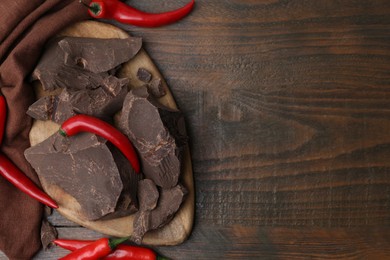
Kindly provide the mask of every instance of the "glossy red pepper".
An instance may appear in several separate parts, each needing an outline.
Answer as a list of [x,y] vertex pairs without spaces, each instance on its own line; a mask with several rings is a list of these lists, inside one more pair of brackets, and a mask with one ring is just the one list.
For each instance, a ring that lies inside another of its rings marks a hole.
[[35,199],[48,206],[54,208],[59,208],[55,201],[51,198],[34,184],[19,168],[15,165],[4,155],[0,153],[0,174],[23,192]]
[[66,256],[62,258],[59,259],[62,260],[97,260],[107,256],[108,255],[120,244],[127,240],[128,238],[113,239],[105,238],[101,238],[85,246],[78,249],[77,249]]
[[194,5],[195,1],[193,0],[184,6],[178,9],[171,11],[160,13],[149,13],[141,11],[130,6],[118,0],[92,0],[88,7],[90,15],[94,18],[112,19],[122,23],[145,27],[156,27],[172,23],[177,21],[189,14],[192,9]]
[[[161,260],[168,259],[156,254],[152,249],[142,247],[126,245],[120,244],[112,253],[101,259],[108,260]],[[67,250],[74,251],[78,249],[87,246],[95,241],[89,240],[75,240],[61,239],[57,239],[53,241],[57,245]]]
[[5,128],[6,118],[7,112],[6,101],[3,95],[0,94],[0,146],[1,144],[3,139]]
[[117,129],[113,126],[106,122],[94,117],[82,114],[78,114],[66,120],[62,125],[59,131],[60,134],[64,136],[72,136],[81,132],[88,132],[93,133],[102,137],[108,140],[118,148],[125,156],[131,164],[136,173],[140,173],[140,166],[137,154],[133,146],[127,137],[123,134]]

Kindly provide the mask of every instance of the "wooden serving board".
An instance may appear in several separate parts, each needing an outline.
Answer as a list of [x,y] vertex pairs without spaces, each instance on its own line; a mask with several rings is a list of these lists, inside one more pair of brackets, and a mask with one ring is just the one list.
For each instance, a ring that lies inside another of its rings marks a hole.
[[[175,245],[184,241],[188,236],[192,229],[194,213],[194,186],[191,159],[188,148],[184,157],[184,170],[182,174],[182,182],[188,190],[189,193],[173,220],[161,229],[149,232],[144,237],[143,243],[150,245]],[[90,221],[83,219],[79,213],[80,207],[77,201],[58,186],[42,182],[43,189],[59,204],[58,212],[68,219],[85,227],[99,232],[106,235],[112,236],[123,237],[131,235],[133,231],[133,225],[134,215],[130,216],[108,220]],[[136,75],[138,68],[143,67],[150,71],[154,77],[161,78],[165,88],[167,89],[167,95],[159,99],[161,103],[171,108],[177,108],[175,102],[163,77],[145,51],[142,48],[141,51],[131,60],[123,65],[122,69],[118,72],[120,77],[128,77],[130,80],[130,85],[136,87],[143,85],[143,83],[137,79]],[[111,25],[93,21],[88,21],[79,23],[73,25],[61,32],[58,36],[90,37],[99,38],[125,38],[130,36],[127,33],[118,28]],[[50,121],[43,121],[35,120],[30,133],[30,138],[31,146],[39,143],[49,137],[59,129],[59,125]],[[44,92],[38,81],[35,87],[37,98],[54,93]]]

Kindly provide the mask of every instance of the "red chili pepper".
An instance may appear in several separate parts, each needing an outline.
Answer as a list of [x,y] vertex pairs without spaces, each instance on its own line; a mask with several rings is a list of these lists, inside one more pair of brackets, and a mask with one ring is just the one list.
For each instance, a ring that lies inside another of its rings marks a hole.
[[[156,254],[152,249],[142,247],[126,245],[121,244],[111,253],[107,256],[102,259],[107,260],[161,260],[168,259]],[[72,251],[79,249],[88,245],[95,241],[89,240],[73,240],[61,239],[57,239],[53,241],[57,245],[65,249]]]
[[0,154],[0,174],[23,192],[42,203],[50,207],[55,208],[59,208],[55,201],[51,198],[34,184],[26,175],[3,154]]
[[175,22],[186,16],[192,9],[194,5],[195,1],[193,0],[184,6],[178,9],[171,11],[160,13],[149,13],[141,11],[130,6],[118,0],[94,0],[90,2],[88,7],[90,15],[95,18],[113,19],[121,23],[130,24],[138,26],[149,27],[156,27],[164,25]]
[[1,144],[3,139],[5,127],[6,119],[7,112],[6,101],[3,95],[0,94],[0,146]]
[[59,259],[60,260],[97,260],[107,256],[108,255],[120,244],[127,240],[128,238],[113,239],[105,238],[101,238],[87,245],[76,250],[64,257]]
[[130,162],[135,172],[140,173],[140,166],[138,158],[135,150],[133,146],[127,137],[114,127],[108,123],[97,118],[86,115],[80,114],[72,117],[66,120],[62,125],[59,131],[60,134],[64,136],[72,136],[81,132],[88,132],[93,133],[102,137],[108,140],[116,146],[125,156]]

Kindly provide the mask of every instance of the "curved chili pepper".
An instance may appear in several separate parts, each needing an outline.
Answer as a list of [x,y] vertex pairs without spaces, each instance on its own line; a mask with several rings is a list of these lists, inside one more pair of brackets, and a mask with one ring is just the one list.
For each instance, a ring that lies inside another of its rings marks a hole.
[[149,13],[141,11],[130,6],[118,0],[92,0],[88,7],[90,15],[95,18],[113,19],[119,22],[127,24],[131,24],[136,26],[151,27],[156,27],[172,23],[177,21],[181,19],[187,15],[192,9],[194,5],[195,1],[193,0],[184,6],[178,9],[171,11],[160,13]]
[[58,259],[61,260],[95,260],[100,259],[107,256],[108,255],[120,244],[127,240],[129,238],[125,238],[115,239],[103,238],[96,240],[91,243],[72,252],[66,256],[62,258]]
[[10,182],[22,191],[31,197],[46,205],[53,208],[59,208],[55,201],[51,198],[34,184],[26,175],[3,154],[0,154],[0,174]]
[[102,137],[108,140],[116,146],[125,156],[128,159],[136,173],[140,173],[140,166],[138,158],[135,150],[133,146],[127,137],[114,127],[108,123],[99,119],[98,118],[82,114],[78,114],[66,120],[62,125],[59,131],[60,134],[64,136],[72,136],[81,132],[88,132],[93,133]]
[[1,145],[3,138],[5,129],[6,117],[7,112],[6,101],[3,95],[0,94],[0,145]]
[[[142,247],[126,245],[121,244],[111,253],[107,256],[102,259],[107,260],[169,260],[157,254],[151,249]],[[95,241],[89,240],[75,240],[61,239],[57,239],[53,241],[57,245],[67,250],[74,251],[85,246],[90,244]]]

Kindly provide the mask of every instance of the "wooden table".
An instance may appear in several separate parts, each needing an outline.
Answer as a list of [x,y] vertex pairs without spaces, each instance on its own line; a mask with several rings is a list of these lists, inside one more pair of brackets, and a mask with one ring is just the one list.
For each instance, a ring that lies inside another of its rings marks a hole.
[[[185,113],[189,132],[196,189],[196,215],[192,234],[186,242],[178,246],[153,248],[164,255],[176,259],[299,259],[305,258],[390,259],[390,2],[386,0],[299,0],[197,0],[194,12],[180,23],[156,29],[149,29],[118,25],[137,36],[142,36],[145,48],[165,77],[181,110]],[[96,238],[101,235],[75,225],[55,213],[49,220],[58,227],[59,235],[83,239]],[[181,6],[187,1],[167,0],[161,3],[151,0],[127,1],[139,8],[150,11],[166,10]],[[54,248],[39,253],[35,259],[54,259],[65,254],[65,250]]]

